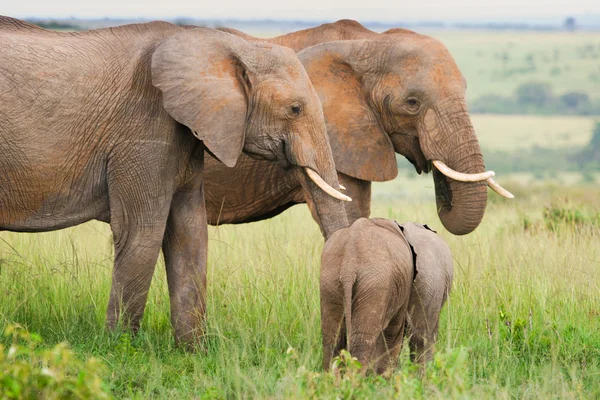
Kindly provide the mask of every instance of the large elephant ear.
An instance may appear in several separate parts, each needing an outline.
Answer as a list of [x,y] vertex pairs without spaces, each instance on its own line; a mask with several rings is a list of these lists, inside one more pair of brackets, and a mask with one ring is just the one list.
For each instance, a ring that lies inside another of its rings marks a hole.
[[162,91],[163,106],[170,116],[180,123],[187,126],[221,162],[230,167],[235,165],[244,145],[249,85],[248,72],[239,55],[244,49],[245,41],[227,33],[208,29],[199,28],[181,32],[168,37],[158,45],[152,56],[151,67],[153,85]]
[[310,47],[297,54],[302,62],[321,101],[326,121],[327,130],[337,170],[349,176],[368,181],[387,181],[396,177],[398,172],[393,145],[367,101],[368,95],[362,86],[363,70],[357,66],[365,63],[364,56],[365,40],[350,40],[325,43]]

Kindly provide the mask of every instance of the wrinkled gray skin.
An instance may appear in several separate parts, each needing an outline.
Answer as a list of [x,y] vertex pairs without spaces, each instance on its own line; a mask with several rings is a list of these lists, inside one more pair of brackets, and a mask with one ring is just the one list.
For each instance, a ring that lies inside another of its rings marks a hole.
[[326,243],[322,254],[320,282],[322,339],[323,343],[323,368],[328,370],[332,358],[343,348],[349,349],[350,353],[360,361],[365,369],[372,369],[377,373],[382,373],[392,366],[401,349],[413,273],[413,256],[409,245],[395,221],[359,218],[349,227],[336,231]]
[[404,235],[413,248],[416,255],[416,278],[412,285],[408,308],[407,325],[407,331],[411,352],[411,359],[419,363],[424,363],[432,359],[438,334],[439,315],[452,288],[453,274],[453,261],[451,252],[446,242],[438,235],[426,226],[411,222],[407,222],[400,225]]
[[409,335],[412,359],[420,363],[430,360],[433,354],[438,328],[439,314],[450,290],[452,279],[452,258],[448,247],[442,239],[426,227],[411,222],[401,225],[392,220],[359,218],[349,227],[337,231],[326,243],[322,254],[321,273],[321,315],[323,350],[323,368],[328,369],[334,356],[346,347],[362,364],[364,369],[382,374],[396,366],[405,333]]
[[94,219],[110,223],[114,238],[115,258],[107,321],[110,328],[121,318],[136,331],[142,316],[155,264],[161,248],[164,253],[171,304],[171,316],[177,339],[191,344],[198,336],[205,307],[207,232],[203,179],[205,149],[226,165],[233,166],[242,152],[294,171],[326,219],[325,236],[347,224],[343,205],[318,189],[299,167],[310,167],[335,189],[338,183],[319,99],[293,50],[269,44],[251,43],[230,34],[209,29],[187,29],[160,21],[78,33],[51,32],[12,18],[0,17],[0,231],[41,232],[69,227]]

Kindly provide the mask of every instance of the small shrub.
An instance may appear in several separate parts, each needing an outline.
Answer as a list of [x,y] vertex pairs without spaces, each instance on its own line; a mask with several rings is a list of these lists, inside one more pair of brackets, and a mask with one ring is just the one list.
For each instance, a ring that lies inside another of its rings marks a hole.
[[107,399],[111,397],[105,390],[101,377],[104,367],[98,359],[90,358],[85,363],[76,358],[73,351],[63,342],[50,349],[41,351],[36,348],[42,341],[38,335],[28,332],[19,325],[9,325],[5,330],[4,335],[12,338],[12,343],[8,348],[0,344],[0,399],[61,399],[65,398],[88,399]]
[[545,208],[543,212],[543,216],[547,229],[553,231],[559,231],[561,228],[566,227],[577,229],[587,226],[596,226],[600,225],[600,214],[591,216],[586,215],[582,210],[576,208],[572,208],[567,205],[565,206],[550,206]]

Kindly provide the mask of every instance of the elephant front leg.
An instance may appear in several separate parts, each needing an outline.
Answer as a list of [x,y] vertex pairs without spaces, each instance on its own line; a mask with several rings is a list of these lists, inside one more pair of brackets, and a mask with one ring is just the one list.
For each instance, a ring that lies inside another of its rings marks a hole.
[[177,342],[192,347],[202,335],[202,324],[205,307],[207,249],[208,238],[203,186],[187,191],[176,194],[172,203],[163,245],[171,307],[171,319]]
[[168,212],[168,203],[165,199],[165,204],[158,203],[153,206],[137,203],[133,200],[129,202],[116,196],[111,199],[111,228],[113,233],[115,252],[115,258],[111,290],[107,312],[107,326],[112,330],[121,319],[124,325],[137,332],[143,315],[150,285],[163,238]]

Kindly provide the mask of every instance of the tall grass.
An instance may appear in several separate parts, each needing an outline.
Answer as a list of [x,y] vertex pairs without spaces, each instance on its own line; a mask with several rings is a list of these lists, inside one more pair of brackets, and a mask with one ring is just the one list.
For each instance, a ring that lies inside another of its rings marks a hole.
[[[472,234],[462,237],[452,236],[442,228],[428,194],[414,197],[401,192],[402,201],[392,200],[395,186],[376,186],[373,216],[427,222],[449,242],[455,258],[455,285],[441,317],[437,356],[421,379],[403,351],[399,368],[389,380],[352,374],[341,377],[321,371],[318,275],[322,239],[305,206],[297,206],[273,220],[246,225],[211,228],[210,233],[206,335],[200,350],[192,355],[175,347],[170,325],[167,291],[163,260],[158,262],[141,330],[134,338],[126,332],[109,333],[103,328],[112,268],[111,238],[107,225],[91,223],[67,230],[43,234],[0,233],[0,328],[14,321],[45,338],[44,349],[66,340],[81,359],[96,356],[108,367],[104,379],[115,397],[150,398],[186,398],[265,397],[274,398],[335,397],[355,398],[368,397],[435,398],[492,396],[502,398],[599,398],[600,388],[600,232],[592,217],[600,210],[600,192],[594,187],[518,189],[513,203],[492,198],[482,225]],[[570,220],[556,221],[560,229],[548,229],[543,216],[546,207],[566,207],[579,210],[584,217],[577,224]]]

